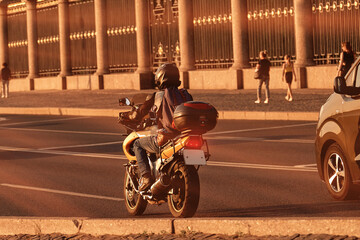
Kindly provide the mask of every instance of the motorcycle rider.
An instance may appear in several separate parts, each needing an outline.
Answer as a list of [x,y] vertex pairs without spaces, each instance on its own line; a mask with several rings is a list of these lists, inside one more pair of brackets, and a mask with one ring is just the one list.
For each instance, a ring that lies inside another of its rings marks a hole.
[[184,89],[179,90],[178,88],[181,84],[179,71],[175,64],[169,63],[164,63],[159,67],[155,73],[155,83],[160,91],[148,96],[145,102],[138,111],[129,114],[129,119],[139,120],[151,110],[155,112],[159,129],[156,136],[149,136],[137,139],[134,143],[133,148],[137,161],[137,163],[141,177],[139,191],[144,191],[148,190],[154,181],[152,176],[148,159],[147,153],[160,153],[160,147],[170,139],[175,137],[180,133],[172,127],[172,114],[176,106],[186,101],[191,101],[192,99],[191,95]]

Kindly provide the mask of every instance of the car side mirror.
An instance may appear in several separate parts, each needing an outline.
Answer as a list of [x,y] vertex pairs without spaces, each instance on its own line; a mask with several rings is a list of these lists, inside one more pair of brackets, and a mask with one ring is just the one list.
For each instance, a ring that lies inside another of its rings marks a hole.
[[346,94],[346,82],[344,77],[337,76],[334,80],[334,92],[340,94]]
[[360,89],[359,87],[347,86],[344,77],[341,77],[339,76],[334,79],[334,92],[340,94],[352,95],[352,96],[360,94]]
[[122,98],[120,99],[119,100],[119,106],[130,106],[131,105],[131,101],[127,98]]

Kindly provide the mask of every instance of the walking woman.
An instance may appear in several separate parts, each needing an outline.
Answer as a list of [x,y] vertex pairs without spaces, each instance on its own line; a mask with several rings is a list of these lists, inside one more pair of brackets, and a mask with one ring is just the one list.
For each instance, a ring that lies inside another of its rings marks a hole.
[[261,102],[261,91],[263,83],[265,83],[265,98],[266,96],[264,103],[267,104],[269,103],[270,92],[269,91],[269,85],[270,75],[269,75],[271,63],[270,62],[267,58],[267,51],[265,50],[266,51],[261,51],[259,55],[260,60],[256,66],[256,72],[259,72],[260,75],[258,88],[257,91],[257,100],[254,102],[257,104]]
[[348,72],[355,60],[355,55],[350,44],[350,42],[344,42],[341,44],[342,48],[342,52],[340,55],[340,60],[338,68],[338,72],[337,75],[343,77],[345,77],[346,73]]
[[288,101],[293,101],[293,97],[291,88],[292,80],[296,81],[296,78],[294,69],[294,65],[291,61],[291,59],[290,55],[286,55],[284,58],[285,62],[283,65],[283,70],[282,79],[283,83],[285,78],[285,80],[287,85],[287,94],[284,98]]

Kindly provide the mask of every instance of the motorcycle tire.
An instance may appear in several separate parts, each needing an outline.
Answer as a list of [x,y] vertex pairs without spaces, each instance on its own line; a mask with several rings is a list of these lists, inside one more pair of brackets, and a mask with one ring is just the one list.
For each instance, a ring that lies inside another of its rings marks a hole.
[[175,165],[173,170],[171,174],[173,193],[168,196],[168,204],[171,214],[175,217],[183,218],[188,217],[192,217],[195,213],[198,207],[200,194],[200,186],[199,177],[197,172],[194,166],[185,165],[184,163],[180,162]]
[[142,198],[135,190],[131,183],[129,175],[125,172],[124,183],[124,187],[125,205],[127,210],[130,215],[137,216],[142,215],[145,210],[147,206],[147,201]]

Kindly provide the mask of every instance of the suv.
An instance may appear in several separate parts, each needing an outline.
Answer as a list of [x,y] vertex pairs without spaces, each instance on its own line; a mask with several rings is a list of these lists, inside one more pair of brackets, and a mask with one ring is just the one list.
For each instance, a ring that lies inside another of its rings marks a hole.
[[341,200],[348,199],[356,196],[358,188],[358,184],[360,184],[360,58],[358,58],[353,65],[345,77],[336,77],[334,81],[334,92],[321,108],[316,132],[315,151],[316,153],[317,167],[320,177],[325,183],[329,192],[334,199]]

